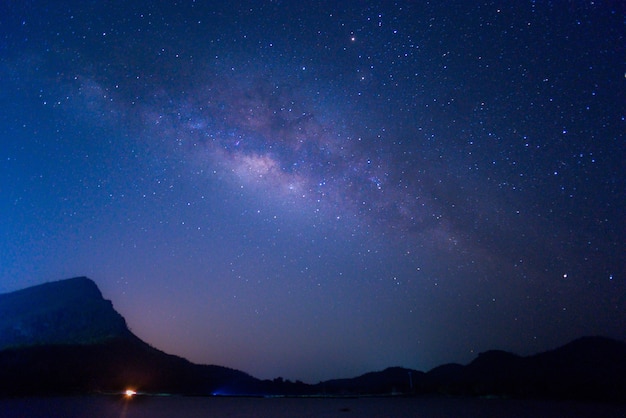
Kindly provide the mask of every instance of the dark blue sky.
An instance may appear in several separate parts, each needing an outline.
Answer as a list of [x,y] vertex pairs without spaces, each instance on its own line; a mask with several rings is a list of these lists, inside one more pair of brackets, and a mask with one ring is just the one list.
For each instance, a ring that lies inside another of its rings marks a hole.
[[0,293],[81,274],[94,279],[137,335],[158,348],[196,361],[238,368],[261,378],[283,377],[308,381],[350,376],[395,365],[427,370],[444,362],[467,362],[483,350],[498,348],[528,354],[558,346],[580,336],[600,334],[626,340],[625,208],[626,203],[625,8],[620,2],[501,1],[497,2],[321,2],[293,1],[207,2],[183,0],[175,2],[98,1],[4,2],[0,8]]

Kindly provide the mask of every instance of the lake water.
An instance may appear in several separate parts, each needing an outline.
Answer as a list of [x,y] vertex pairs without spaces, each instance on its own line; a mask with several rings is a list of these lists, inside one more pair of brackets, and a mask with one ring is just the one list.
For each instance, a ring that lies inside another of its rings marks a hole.
[[303,417],[338,417],[342,418],[361,417],[483,417],[626,417],[626,405],[600,404],[577,402],[561,402],[451,398],[236,398],[217,397],[213,398],[189,397],[140,397],[127,401],[115,397],[101,396],[0,399],[0,418],[22,417],[71,418],[75,417],[108,418],[144,418],[255,417]]

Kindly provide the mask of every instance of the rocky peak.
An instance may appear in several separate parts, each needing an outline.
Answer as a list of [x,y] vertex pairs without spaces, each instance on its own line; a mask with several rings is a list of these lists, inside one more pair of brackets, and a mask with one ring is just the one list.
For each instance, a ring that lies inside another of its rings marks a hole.
[[69,279],[47,283],[17,291],[0,295],[0,349],[16,347],[50,344],[90,344],[103,341],[110,338],[130,335],[124,319],[113,307],[110,301],[104,299],[96,284],[87,277],[77,277]]

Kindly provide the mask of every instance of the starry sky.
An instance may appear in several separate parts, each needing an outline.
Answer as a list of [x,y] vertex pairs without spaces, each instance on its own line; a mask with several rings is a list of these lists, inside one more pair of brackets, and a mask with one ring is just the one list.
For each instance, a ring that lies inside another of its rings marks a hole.
[[619,1],[233,1],[44,1],[2,2],[0,11],[0,293],[83,274],[93,279],[138,336],[161,350],[198,362],[238,368],[260,378],[282,377],[311,383],[396,366],[427,370],[446,362],[468,363],[481,351],[498,348],[526,355],[557,347],[583,335],[603,335],[625,340],[626,280],[626,147],[625,6]]

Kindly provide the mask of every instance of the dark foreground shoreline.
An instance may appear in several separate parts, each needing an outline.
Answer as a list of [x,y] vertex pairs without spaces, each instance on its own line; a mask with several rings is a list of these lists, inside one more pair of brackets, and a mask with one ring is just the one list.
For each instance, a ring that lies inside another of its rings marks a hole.
[[337,398],[305,397],[301,398],[289,397],[256,398],[252,397],[194,397],[172,396],[141,396],[126,400],[123,396],[90,395],[86,396],[47,397],[30,397],[7,399],[0,399],[0,410],[3,418],[30,417],[68,418],[89,416],[95,418],[157,418],[184,417],[189,418],[210,417],[343,417],[421,417],[425,418],[447,416],[468,417],[503,416],[510,417],[587,417],[591,416],[626,417],[626,404],[600,403],[576,401],[527,400],[468,398],[426,397],[363,397]]

